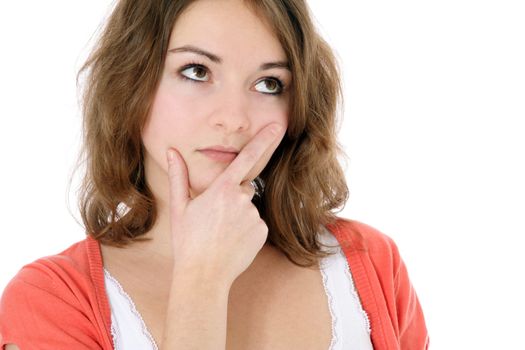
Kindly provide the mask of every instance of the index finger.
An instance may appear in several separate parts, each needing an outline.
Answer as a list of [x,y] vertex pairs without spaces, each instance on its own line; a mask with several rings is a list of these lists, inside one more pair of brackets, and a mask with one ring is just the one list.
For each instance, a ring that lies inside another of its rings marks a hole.
[[220,182],[224,181],[228,179],[232,181],[236,184],[240,184],[251,170],[273,144],[282,127],[278,123],[273,123],[261,130],[241,151],[225,170],[217,179]]

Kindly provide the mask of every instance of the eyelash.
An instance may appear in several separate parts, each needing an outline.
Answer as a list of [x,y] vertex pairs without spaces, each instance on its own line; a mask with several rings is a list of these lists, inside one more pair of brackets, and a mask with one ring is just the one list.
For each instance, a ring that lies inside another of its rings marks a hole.
[[[204,83],[201,81],[189,78],[181,73],[189,68],[193,68],[197,67],[205,70],[209,73],[209,69],[203,64],[195,62],[190,62],[179,70],[179,74],[182,79],[194,83]],[[260,81],[269,80],[273,80],[279,85],[280,91],[275,93],[269,93],[261,92],[264,94],[272,96],[277,96],[282,95],[286,88],[286,85],[282,82],[282,78],[278,76],[267,76]]]

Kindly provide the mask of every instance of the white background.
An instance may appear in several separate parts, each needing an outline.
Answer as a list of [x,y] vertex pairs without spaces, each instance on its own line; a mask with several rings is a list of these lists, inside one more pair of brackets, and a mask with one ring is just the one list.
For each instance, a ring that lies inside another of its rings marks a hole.
[[[351,197],[341,215],[367,223],[394,238],[406,263],[425,312],[433,349],[508,349],[525,348],[522,336],[525,314],[524,252],[525,216],[525,7],[522,1],[499,0],[385,1],[341,1],[309,0],[320,31],[335,50],[344,74],[345,114],[339,137],[350,159],[345,167]],[[0,291],[22,265],[43,256],[57,253],[84,237],[76,204],[77,175],[68,197],[67,183],[76,159],[80,133],[80,116],[74,75],[89,52],[93,34],[110,7],[110,1],[33,1],[0,2],[0,152],[1,166]]]

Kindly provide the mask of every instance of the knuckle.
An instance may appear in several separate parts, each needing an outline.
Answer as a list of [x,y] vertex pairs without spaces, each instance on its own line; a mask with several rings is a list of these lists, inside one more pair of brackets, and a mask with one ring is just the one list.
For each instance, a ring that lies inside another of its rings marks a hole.
[[251,182],[247,182],[242,185],[242,192],[246,194],[251,198],[255,193],[255,189]]

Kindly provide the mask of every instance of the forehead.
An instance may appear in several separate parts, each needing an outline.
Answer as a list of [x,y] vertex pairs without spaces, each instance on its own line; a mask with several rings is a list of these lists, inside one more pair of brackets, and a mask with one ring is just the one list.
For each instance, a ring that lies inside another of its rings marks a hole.
[[266,59],[286,61],[286,55],[277,37],[270,26],[266,23],[265,18],[261,18],[249,8],[240,0],[200,0],[192,3],[178,18],[171,32],[169,48],[186,45],[192,45],[205,48],[225,58],[225,60],[239,58],[255,57],[262,61]]

